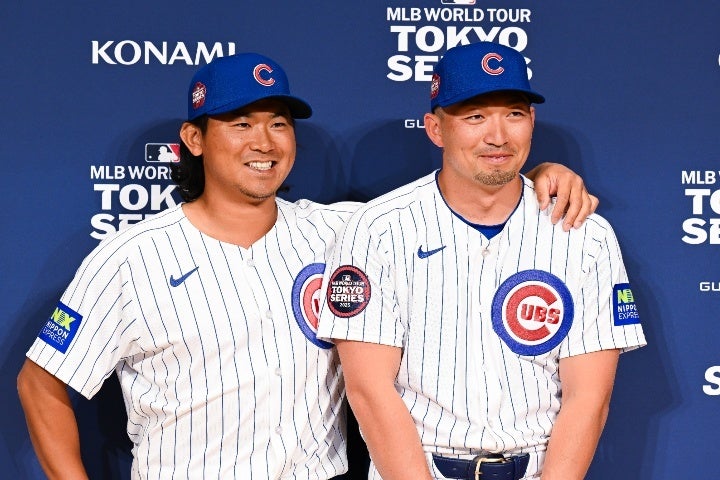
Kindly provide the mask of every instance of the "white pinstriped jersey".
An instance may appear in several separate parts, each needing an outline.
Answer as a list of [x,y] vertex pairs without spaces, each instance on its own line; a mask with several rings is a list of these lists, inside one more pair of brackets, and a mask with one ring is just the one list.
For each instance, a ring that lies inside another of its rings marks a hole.
[[89,399],[115,369],[119,378],[128,414],[128,433],[133,443],[132,478],[327,479],[347,471],[342,404],[343,386],[334,349],[315,337],[323,267],[338,232],[357,205],[349,202],[325,206],[302,200],[294,204],[278,199],[278,220],[270,232],[247,249],[210,238],[192,226],[179,206],[139,223],[102,242],[84,261],[27,356]]
[[[525,478],[533,478],[540,469],[548,437],[560,407],[559,358],[606,349],[629,349],[646,344],[616,238],[609,224],[598,215],[591,215],[581,228],[567,232],[552,224],[548,214],[540,211],[532,183],[525,178],[522,198],[500,233],[488,241],[480,232],[450,210],[437,187],[436,172],[370,202],[351,217],[328,263],[326,278],[327,303],[322,310],[318,336],[391,345],[403,348],[396,386],[415,421],[426,454],[473,455],[482,452],[534,452]],[[429,461],[436,478],[443,478]],[[369,478],[379,478],[373,467]]]

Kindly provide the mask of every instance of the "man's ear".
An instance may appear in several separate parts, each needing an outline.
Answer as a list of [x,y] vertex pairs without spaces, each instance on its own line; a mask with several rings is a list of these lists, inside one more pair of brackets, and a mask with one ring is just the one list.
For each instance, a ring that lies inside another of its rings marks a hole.
[[534,131],[535,123],[535,109],[532,105],[530,108],[531,120],[533,129]]
[[203,134],[201,130],[198,126],[188,122],[184,122],[181,127],[180,132],[180,137],[183,142],[191,153],[195,156],[202,156]]
[[441,148],[444,146],[442,139],[442,134],[440,126],[440,119],[439,115],[431,113],[426,113],[424,116],[424,124],[426,133],[432,142],[437,146]]

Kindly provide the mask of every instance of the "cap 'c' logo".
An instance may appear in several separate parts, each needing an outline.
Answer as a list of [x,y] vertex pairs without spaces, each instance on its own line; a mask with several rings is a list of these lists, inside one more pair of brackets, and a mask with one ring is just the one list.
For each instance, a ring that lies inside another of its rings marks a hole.
[[[488,53],[483,57],[482,62],[482,67],[483,71],[490,75],[496,76],[501,74],[504,72],[504,68],[498,64],[504,59],[501,55],[496,53]],[[497,68],[491,68],[490,64],[491,59],[498,63]]]
[[261,73],[271,74],[274,70],[266,64],[259,64],[254,68],[253,73],[255,80],[259,83],[264,86],[270,86],[275,83],[275,79],[266,74],[268,78],[266,79],[261,76]]

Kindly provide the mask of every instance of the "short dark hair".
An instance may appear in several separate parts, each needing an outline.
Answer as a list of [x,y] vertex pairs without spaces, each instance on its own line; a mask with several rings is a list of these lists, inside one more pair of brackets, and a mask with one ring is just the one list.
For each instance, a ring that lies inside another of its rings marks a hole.
[[[180,140],[180,161],[171,165],[171,178],[177,184],[179,193],[182,199],[186,202],[192,202],[201,196],[204,190],[205,179],[203,157],[193,155],[183,141]],[[203,115],[189,122],[199,128],[204,135],[207,131],[208,119],[208,115]]]

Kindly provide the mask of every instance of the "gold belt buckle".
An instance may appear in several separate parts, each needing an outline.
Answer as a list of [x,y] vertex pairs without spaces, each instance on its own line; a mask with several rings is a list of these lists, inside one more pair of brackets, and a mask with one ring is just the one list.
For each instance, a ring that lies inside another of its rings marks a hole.
[[482,463],[505,463],[509,461],[509,460],[505,458],[502,454],[492,454],[496,456],[489,457],[481,456],[477,456],[472,460],[476,462],[475,473],[475,480],[480,480],[481,473],[480,469]]

